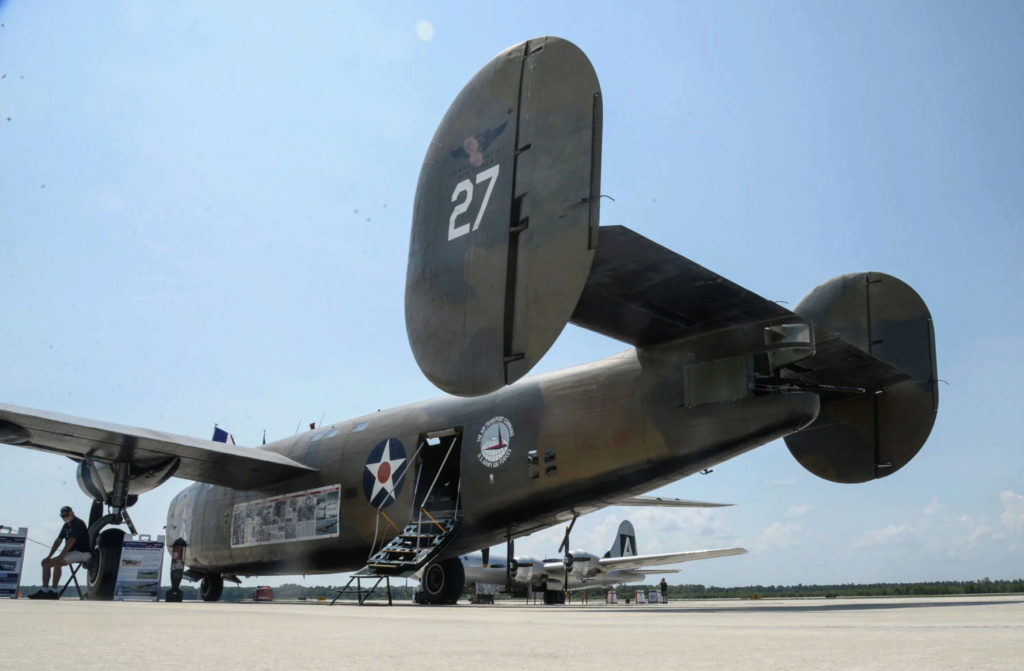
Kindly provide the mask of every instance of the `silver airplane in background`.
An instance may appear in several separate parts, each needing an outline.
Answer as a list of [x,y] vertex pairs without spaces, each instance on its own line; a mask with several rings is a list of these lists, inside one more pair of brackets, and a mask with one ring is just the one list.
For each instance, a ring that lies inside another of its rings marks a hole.
[[488,551],[462,555],[460,560],[464,567],[466,587],[474,586],[478,593],[500,591],[507,592],[510,578],[512,589],[530,588],[534,593],[543,591],[545,604],[565,603],[565,592],[644,581],[648,575],[678,573],[678,569],[653,569],[648,567],[668,565],[697,560],[745,554],[747,550],[740,547],[645,555],[638,555],[635,531],[632,523],[625,519],[619,526],[616,538],[611,547],[602,557],[580,550],[568,554],[566,558],[538,560],[530,557],[515,556],[509,567],[504,559],[490,564]]

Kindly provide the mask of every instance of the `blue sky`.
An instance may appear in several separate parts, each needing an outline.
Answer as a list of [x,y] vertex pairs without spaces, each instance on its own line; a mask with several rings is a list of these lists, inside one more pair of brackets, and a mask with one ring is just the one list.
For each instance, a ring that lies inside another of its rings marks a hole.
[[[341,419],[438,395],[413,361],[404,330],[403,293],[412,199],[426,145],[451,100],[480,67],[505,47],[544,33],[568,38],[588,53],[601,80],[605,105],[604,144],[602,224],[624,224],[770,299],[795,303],[817,284],[842,273],[876,269],[898,276],[920,292],[936,320],[941,409],[929,443],[912,463],[891,478],[859,486],[828,484],[803,471],[780,441],[662,490],[662,494],[738,504],[720,511],[604,510],[579,521],[572,545],[602,552],[628,511],[642,552],[743,545],[749,555],[691,564],[674,580],[722,585],[1019,578],[1024,552],[1024,446],[1018,430],[1024,362],[1024,94],[1024,6],[1018,3],[517,3],[513,6],[457,3],[266,3],[121,3],[82,5],[20,0],[0,4],[0,402],[207,438],[217,421],[245,445],[292,434],[300,422]],[[58,530],[60,504],[88,510],[71,461],[0,445],[0,524],[30,527],[31,536],[49,545]],[[622,344],[570,326],[535,371],[563,368],[623,350]],[[186,483],[175,480],[144,497],[131,513],[144,532],[161,533],[168,501]],[[519,542],[522,552],[554,553],[560,529]]]

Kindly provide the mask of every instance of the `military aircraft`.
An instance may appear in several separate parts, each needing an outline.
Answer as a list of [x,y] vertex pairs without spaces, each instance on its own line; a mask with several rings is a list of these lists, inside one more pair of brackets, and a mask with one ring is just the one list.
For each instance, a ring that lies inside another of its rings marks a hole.
[[[731,548],[646,555],[638,555],[635,531],[631,522],[625,519],[620,525],[611,547],[602,557],[580,550],[570,553],[568,562],[563,558],[540,560],[525,556],[516,556],[508,563],[504,560],[489,563],[489,550],[461,556],[467,587],[474,584],[476,589],[504,591],[527,586],[534,592],[544,592],[544,604],[565,603],[566,592],[643,581],[647,575],[679,573],[677,569],[654,569],[649,567],[674,564],[704,559],[746,554],[745,548]],[[511,577],[511,586],[506,581],[507,575]]]
[[[204,600],[218,600],[226,577],[354,571],[406,576],[421,570],[426,603],[453,603],[462,591],[465,573],[459,555],[505,542],[514,557],[513,539],[659,488],[780,438],[808,471],[833,482],[858,483],[891,475],[909,462],[928,438],[938,407],[933,323],[918,293],[896,278],[876,271],[841,275],[819,286],[791,310],[756,294],[621,225],[600,226],[602,97],[596,74],[584,53],[569,41],[545,36],[512,46],[489,61],[457,95],[428,145],[414,200],[405,300],[407,335],[420,369],[446,396],[334,423],[254,449],[0,404],[0,442],[71,457],[78,462],[78,484],[93,500],[89,586],[92,596],[111,599],[129,505],[173,475],[195,481],[172,500],[166,526],[167,542],[186,541],[185,563]],[[631,349],[599,361],[524,379],[569,322],[628,344]],[[765,259],[765,271],[778,272],[779,264]],[[798,259],[785,272],[799,272]]]

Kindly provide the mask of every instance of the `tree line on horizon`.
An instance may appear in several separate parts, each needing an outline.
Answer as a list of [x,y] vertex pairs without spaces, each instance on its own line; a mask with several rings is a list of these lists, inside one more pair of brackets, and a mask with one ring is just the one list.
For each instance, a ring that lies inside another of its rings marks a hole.
[[[970,581],[938,581],[911,583],[891,583],[812,585],[758,585],[739,587],[720,587],[695,584],[668,585],[669,600],[827,597],[934,596],[1024,593],[1024,579],[1005,580],[984,578]],[[331,601],[342,587],[338,586],[310,586],[287,583],[273,588],[276,600],[301,600],[316,601],[321,597]],[[225,585],[221,601],[232,602],[252,601],[256,587]],[[408,586],[392,584],[392,597],[397,600],[410,600],[416,588],[416,582]],[[657,589],[657,585],[626,584],[618,588],[620,595],[631,595],[637,590]],[[185,583],[180,586],[185,600],[200,600],[198,587]],[[603,600],[606,589],[587,589],[590,600]],[[21,591],[24,596],[33,593],[38,587],[22,585]],[[77,598],[73,584],[64,598]],[[343,600],[353,600],[357,597],[354,593],[341,596]],[[163,585],[160,592],[161,602],[168,587]],[[377,591],[378,599],[383,585]]]

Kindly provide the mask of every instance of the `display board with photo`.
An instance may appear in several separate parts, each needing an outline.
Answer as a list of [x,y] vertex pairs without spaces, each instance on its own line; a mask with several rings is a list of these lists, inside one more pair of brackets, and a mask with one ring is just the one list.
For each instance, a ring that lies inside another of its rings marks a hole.
[[339,535],[340,484],[321,488],[291,493],[276,497],[237,504],[233,508],[231,547],[243,547],[284,542],[308,540]]
[[15,533],[0,533],[0,598],[18,598],[27,534],[27,528],[21,528]]
[[158,600],[163,559],[165,552],[164,537],[160,535],[156,541],[147,536],[140,536],[138,540],[126,535],[122,548],[114,596],[114,600],[141,600],[154,601]]

